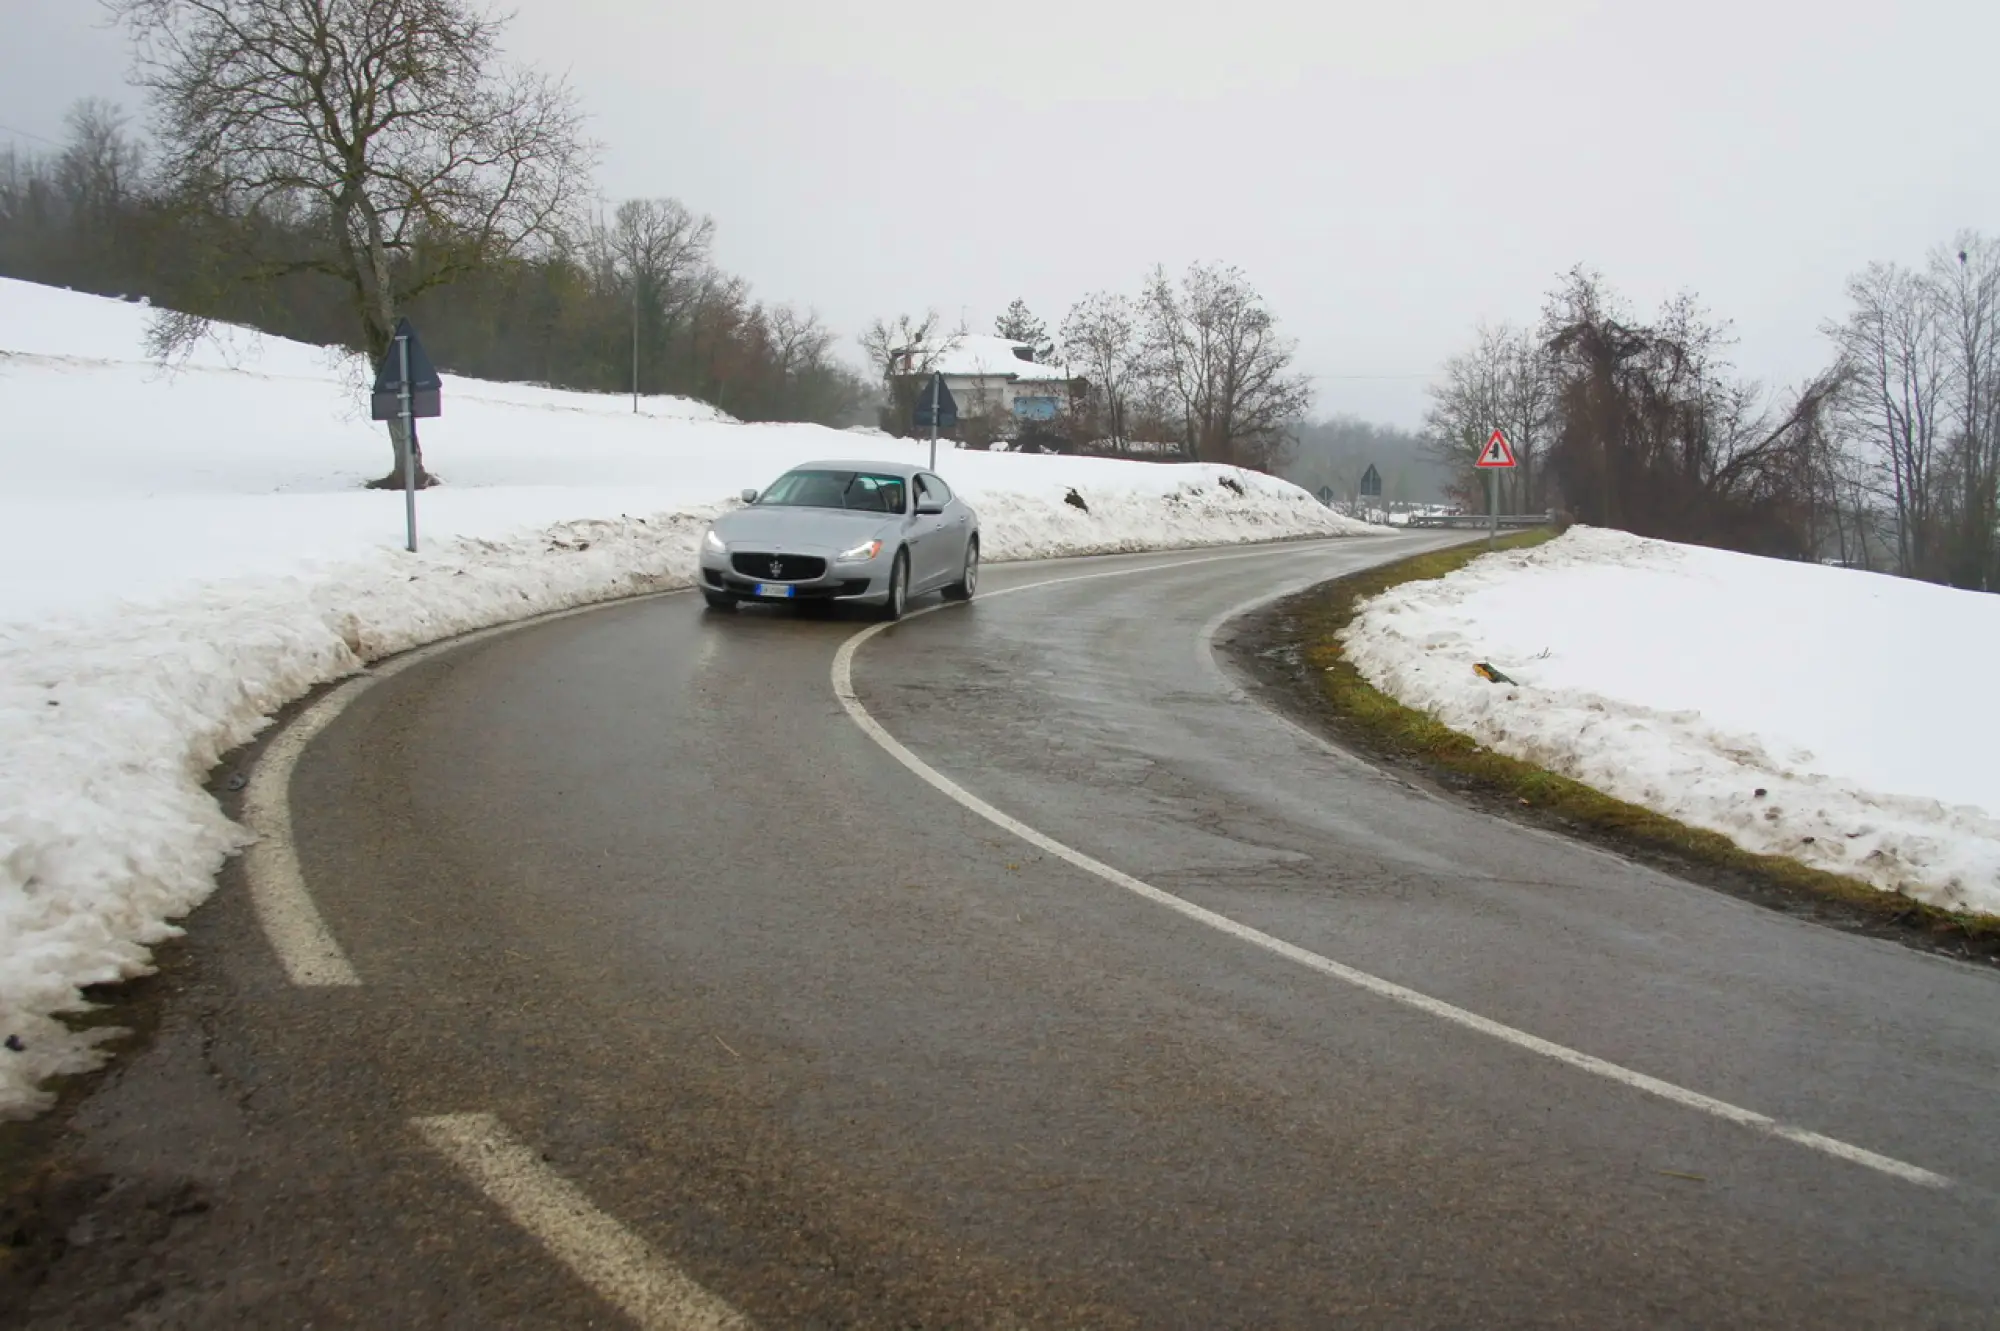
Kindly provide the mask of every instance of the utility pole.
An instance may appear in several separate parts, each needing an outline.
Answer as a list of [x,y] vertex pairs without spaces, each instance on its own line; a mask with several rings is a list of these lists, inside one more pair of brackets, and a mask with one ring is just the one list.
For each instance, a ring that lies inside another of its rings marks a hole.
[[632,280],[633,289],[632,306],[632,407],[634,415],[639,413],[639,332],[640,322],[639,275],[635,265]]

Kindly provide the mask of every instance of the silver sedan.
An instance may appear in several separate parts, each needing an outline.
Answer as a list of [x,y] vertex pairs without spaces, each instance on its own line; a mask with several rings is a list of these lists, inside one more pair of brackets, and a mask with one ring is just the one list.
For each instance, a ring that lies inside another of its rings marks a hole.
[[703,537],[698,582],[710,608],[725,611],[744,601],[792,602],[854,602],[876,607],[884,620],[900,619],[911,597],[939,589],[950,599],[969,600],[977,587],[980,552],[978,520],[972,508],[933,473],[907,464],[831,461],[809,463],[787,472],[764,491],[745,490],[745,507],[722,516]]

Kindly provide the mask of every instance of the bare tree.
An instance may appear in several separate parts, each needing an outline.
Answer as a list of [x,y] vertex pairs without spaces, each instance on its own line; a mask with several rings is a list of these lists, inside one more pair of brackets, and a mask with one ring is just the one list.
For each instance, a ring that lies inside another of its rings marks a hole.
[[1555,386],[1550,359],[1537,337],[1509,325],[1479,325],[1474,347],[1445,363],[1442,382],[1432,384],[1424,428],[1428,453],[1451,473],[1455,489],[1467,500],[1484,499],[1474,464],[1495,428],[1503,429],[1516,454],[1518,467],[1503,476],[1502,506],[1508,511],[1521,511],[1546,502],[1548,487],[1539,461],[1555,425]]
[[1851,373],[1838,405],[1842,423],[1875,463],[1880,491],[1894,507],[1896,566],[1906,576],[1930,578],[1942,576],[1946,474],[1944,430],[1949,376],[1948,353],[1926,279],[1897,265],[1874,263],[1847,284],[1851,309],[1845,320],[1825,328]]
[[1146,370],[1179,418],[1182,452],[1190,459],[1274,470],[1282,455],[1289,435],[1311,402],[1310,381],[1290,371],[1296,345],[1278,332],[1275,318],[1239,268],[1199,263],[1190,266],[1177,289],[1160,266],[1148,278],[1143,299]]
[[141,150],[128,133],[126,116],[115,105],[99,99],[86,99],[76,104],[67,115],[69,138],[55,163],[55,181],[73,218],[100,230],[109,231],[138,189],[142,166]]
[[1796,389],[1777,418],[1790,433],[1789,458],[1799,472],[1790,485],[1802,498],[1806,553],[1815,558],[1835,557],[1844,565],[1868,566],[1869,514],[1865,505],[1854,502],[1858,463],[1845,445],[1840,419],[1840,404],[1851,389],[1856,370],[1842,359]]
[[1968,232],[1931,255],[1929,285],[1938,306],[1939,323],[1949,358],[1952,487],[1955,502],[1946,577],[1952,585],[1990,591],[1995,583],[1996,524],[2000,524],[2000,247]]
[[1844,365],[1814,378],[1775,411],[1755,384],[1736,378],[1727,357],[1729,327],[1712,319],[1689,295],[1670,299],[1651,323],[1642,324],[1623,312],[1595,275],[1578,269],[1551,298],[1546,315],[1547,345],[1555,375],[1557,423],[1548,460],[1568,504],[1584,521],[1656,537],[1788,557],[1814,555],[1813,493],[1820,474],[1826,415],[1846,382]]
[[84,99],[73,105],[66,118],[68,133],[58,153],[40,158],[19,155],[10,147],[0,157],[0,271],[117,295],[133,290],[145,262],[148,238],[140,225],[148,204],[143,153],[116,105],[97,99]]
[[787,420],[816,420],[831,424],[855,424],[870,395],[869,387],[835,359],[836,336],[812,309],[803,311],[787,303],[765,308],[760,315],[765,360],[774,381],[771,396],[776,408],[775,418]]
[[835,339],[832,331],[823,325],[816,311],[802,311],[785,303],[771,308],[766,319],[767,335],[772,363],[781,374],[793,376],[822,369],[828,365]]
[[736,404],[741,390],[755,374],[746,353],[759,335],[762,313],[752,298],[748,281],[707,265],[698,271],[691,299],[686,343],[690,376],[696,396],[726,408]]
[[[504,23],[463,0],[102,0],[133,31],[137,47],[136,80],[151,92],[168,170],[187,190],[201,190],[241,213],[272,207],[302,209],[324,219],[324,243],[277,258],[272,273],[313,271],[340,281],[351,295],[359,343],[374,358],[387,352],[400,309],[416,294],[556,236],[566,226],[593,161],[574,99],[564,83],[500,62],[498,46]],[[398,484],[408,442],[398,423],[390,429],[396,464],[380,484]]]
[[692,295],[702,287],[701,277],[710,269],[715,226],[711,217],[694,214],[675,198],[631,199],[620,204],[601,243],[613,274],[627,285],[633,316],[632,351],[632,390],[635,400],[640,390],[640,311],[649,305],[655,310],[660,344],[669,344],[689,316]]
[[900,374],[929,372],[943,348],[939,335],[943,320],[934,308],[919,318],[904,314],[891,319],[876,318],[862,334],[859,340],[870,366],[886,380]]
[[1072,371],[1087,381],[1086,407],[1094,419],[1088,422],[1091,434],[1110,439],[1113,449],[1124,450],[1132,437],[1129,410],[1134,378],[1139,370],[1138,313],[1131,299],[1119,293],[1099,292],[1084,297],[1071,308],[1061,327],[1062,352]]

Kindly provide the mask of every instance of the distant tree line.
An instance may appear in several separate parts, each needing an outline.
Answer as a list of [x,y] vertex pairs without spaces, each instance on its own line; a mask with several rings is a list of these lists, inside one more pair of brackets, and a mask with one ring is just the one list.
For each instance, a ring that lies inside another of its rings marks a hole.
[[[65,144],[46,154],[0,149],[0,275],[101,293],[148,297],[161,310],[156,343],[166,355],[200,334],[203,320],[237,321],[288,337],[382,355],[399,316],[412,318],[441,367],[466,375],[608,392],[637,391],[698,397],[745,419],[854,424],[870,415],[875,388],[835,359],[835,337],[812,313],[764,301],[713,261],[714,224],[673,199],[635,199],[606,212],[590,184],[595,152],[567,87],[499,57],[502,22],[463,0],[384,5],[373,0],[106,0],[135,38],[137,81],[149,93],[150,132],[142,141],[115,107],[91,100],[72,110]],[[391,428],[395,468],[400,471],[403,442]]]
[[1505,428],[1522,465],[1503,476],[1502,510],[1565,509],[1582,521],[1657,537],[1787,557],[1823,559],[1971,588],[2000,586],[2000,246],[1970,232],[1934,251],[1920,269],[1876,263],[1850,281],[1848,313],[1824,326],[1834,352],[1824,371],[1776,393],[1738,375],[1729,358],[1729,328],[1683,294],[1648,319],[1636,316],[1594,271],[1573,269],[1550,294],[1537,327],[1481,327],[1470,349],[1448,361],[1432,389],[1426,443],[1467,506],[1485,507],[1484,480],[1471,465],[1493,427]]
[[[1019,299],[996,321],[995,334],[1035,349],[1037,361],[1065,366],[1073,376],[1072,389],[1053,420],[1013,420],[994,407],[967,424],[966,439],[978,445],[1000,437],[1057,451],[1215,462],[1276,472],[1295,445],[1312,397],[1310,379],[1293,371],[1297,343],[1283,334],[1272,311],[1241,270],[1225,264],[1195,263],[1176,281],[1160,266],[1147,275],[1137,296],[1108,291],[1089,294],[1074,304],[1055,334]],[[948,330],[935,313],[876,320],[860,341],[888,389],[882,427],[898,433],[907,431],[917,388],[894,354],[915,347],[921,352],[910,366],[920,375],[963,328]]]
[[1361,507],[1361,483],[1369,467],[1374,467],[1382,485],[1380,502],[1366,506],[1379,509],[1395,505],[1424,505],[1444,502],[1452,475],[1432,457],[1422,433],[1343,414],[1301,423],[1279,473],[1317,495],[1323,488],[1332,492],[1336,504],[1352,509]]

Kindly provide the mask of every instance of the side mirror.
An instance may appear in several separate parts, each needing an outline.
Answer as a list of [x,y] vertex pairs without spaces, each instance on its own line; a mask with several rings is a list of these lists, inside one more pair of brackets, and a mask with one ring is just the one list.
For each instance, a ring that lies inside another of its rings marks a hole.
[[917,515],[941,515],[944,511],[944,504],[932,497],[924,497],[917,500],[915,511]]
[[760,493],[756,488],[745,488],[740,493],[740,499],[746,505],[755,503]]

